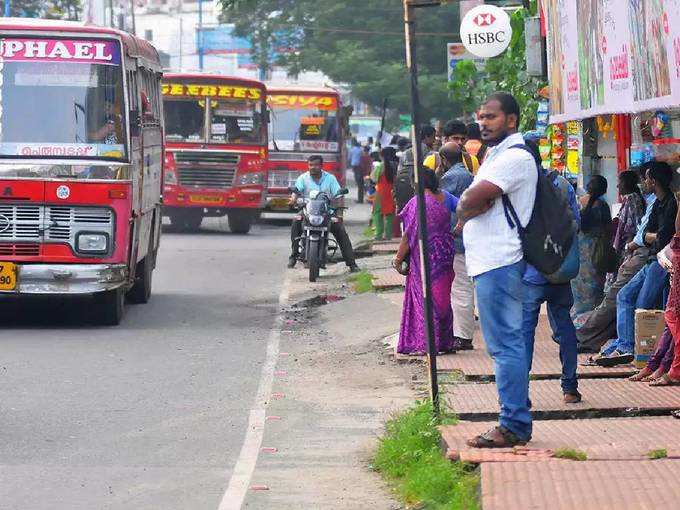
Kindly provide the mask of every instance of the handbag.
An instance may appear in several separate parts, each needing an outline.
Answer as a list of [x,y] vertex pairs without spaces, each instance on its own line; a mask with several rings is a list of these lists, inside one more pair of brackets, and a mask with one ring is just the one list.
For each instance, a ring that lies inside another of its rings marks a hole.
[[595,236],[595,240],[593,245],[591,258],[593,265],[598,272],[603,274],[616,272],[619,264],[619,259],[617,254],[613,247],[609,229],[604,228]]

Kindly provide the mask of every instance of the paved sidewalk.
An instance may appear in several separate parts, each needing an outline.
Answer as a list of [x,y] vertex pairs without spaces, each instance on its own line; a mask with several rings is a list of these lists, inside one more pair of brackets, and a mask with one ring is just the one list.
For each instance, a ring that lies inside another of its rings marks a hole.
[[[507,510],[531,508],[557,510],[614,509],[650,509],[665,505],[675,508],[680,494],[677,483],[680,472],[680,421],[670,416],[670,411],[680,408],[680,387],[651,387],[645,383],[629,382],[626,377],[636,370],[630,365],[610,369],[582,365],[588,356],[579,356],[579,389],[583,395],[582,403],[569,405],[563,403],[559,379],[561,371],[558,346],[552,339],[546,316],[541,314],[537,331],[530,394],[534,424],[533,439],[527,446],[508,449],[477,449],[466,446],[466,440],[493,427],[499,411],[498,395],[493,373],[493,361],[486,352],[480,332],[475,333],[474,350],[438,357],[439,372],[462,375],[441,385],[444,400],[463,421],[457,425],[442,427],[442,448],[448,458],[481,465],[481,497],[483,510]],[[563,449],[586,455],[586,462],[554,457]],[[664,458],[660,460],[649,460],[653,451]]]

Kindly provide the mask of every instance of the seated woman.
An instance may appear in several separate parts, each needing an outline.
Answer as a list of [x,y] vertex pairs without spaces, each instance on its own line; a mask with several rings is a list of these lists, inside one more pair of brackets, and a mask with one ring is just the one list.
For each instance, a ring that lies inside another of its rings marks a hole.
[[[680,385],[680,206],[676,212],[675,229],[675,234],[671,241],[670,246],[672,254],[671,259],[672,268],[671,273],[671,282],[669,295],[664,315],[667,327],[671,334],[674,342],[673,353],[673,360],[669,371],[651,383],[650,385],[659,386]],[[676,192],[675,199],[680,203],[680,192]]]
[[[434,325],[434,335],[437,351],[442,352],[455,352],[455,344],[453,330],[453,313],[451,303],[451,288],[453,280],[454,238],[450,227],[451,211],[457,207],[457,199],[447,192],[439,189],[438,179],[432,170],[423,168],[428,236],[430,275]],[[398,251],[393,262],[393,267],[399,272],[407,276],[399,341],[397,351],[403,354],[424,354],[427,350],[427,340],[425,330],[420,262],[418,243],[418,221],[417,198],[413,197],[399,214],[404,226],[404,231]],[[408,256],[408,267],[402,267]]]
[[639,372],[629,378],[630,381],[639,382],[651,382],[651,385],[658,385],[654,382],[660,379],[670,370],[674,355],[674,340],[667,326],[662,335],[658,341],[655,351],[650,357],[645,367]]
[[580,268],[578,276],[571,283],[574,299],[574,304],[571,311],[572,319],[577,329],[587,318],[588,314],[602,301],[606,272],[596,266],[592,257],[595,245],[599,237],[611,235],[611,217],[609,205],[603,198],[607,190],[607,182],[605,178],[599,175],[594,175],[587,185],[587,194],[581,197],[581,229],[578,236],[580,259]]

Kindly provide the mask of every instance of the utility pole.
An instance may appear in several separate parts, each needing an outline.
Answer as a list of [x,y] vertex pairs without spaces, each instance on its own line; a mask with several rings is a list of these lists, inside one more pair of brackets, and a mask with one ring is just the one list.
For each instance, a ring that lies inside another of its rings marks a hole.
[[4,16],[6,17],[10,17],[11,9],[11,0],[5,0],[4,3]]
[[412,118],[412,124],[411,128],[413,144],[414,177],[415,177],[418,214],[419,250],[421,265],[421,276],[425,322],[425,330],[427,338],[429,384],[430,396],[435,416],[438,416],[440,411],[437,372],[437,352],[434,334],[434,324],[432,303],[426,208],[421,149],[419,102],[416,53],[416,31],[415,8],[421,6],[439,5],[439,2],[430,2],[419,0],[403,0],[405,31],[406,62],[410,75],[410,87]]
[[203,71],[204,67],[204,58],[203,35],[203,0],[198,0],[198,48],[199,66],[199,70]]

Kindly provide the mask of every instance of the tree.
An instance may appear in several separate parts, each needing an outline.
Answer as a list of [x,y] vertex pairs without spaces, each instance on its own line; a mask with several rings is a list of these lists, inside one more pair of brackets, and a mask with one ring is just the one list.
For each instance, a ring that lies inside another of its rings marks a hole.
[[51,0],[47,1],[39,0],[12,0],[10,4],[10,16],[21,17],[59,19],[78,20],[82,9],[80,0]]
[[[260,63],[284,65],[293,75],[306,70],[321,71],[335,82],[349,85],[354,97],[378,108],[387,96],[391,108],[398,112],[409,111],[409,83],[405,61],[402,0],[348,0],[341,2],[334,0],[221,0],[223,11],[222,21],[234,24],[237,35],[249,37],[253,43],[253,53]],[[458,39],[456,32],[459,25],[458,5],[418,10],[418,59],[421,100],[424,118],[436,117],[446,119],[458,115],[461,110],[448,98],[445,51],[447,43]],[[286,48],[275,56],[272,48]]]
[[526,71],[525,56],[524,19],[529,15],[529,11],[521,9],[511,15],[511,21],[513,33],[509,47],[502,55],[487,60],[484,71],[478,71],[472,61],[463,61],[458,63],[454,73],[454,79],[449,85],[451,98],[459,104],[465,113],[473,113],[490,93],[499,90],[510,92],[517,100],[521,109],[521,131],[533,129],[535,125],[538,103],[538,90],[546,84],[545,80],[529,76]]

